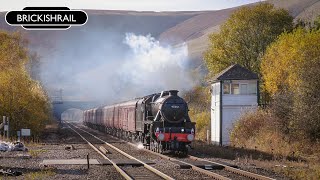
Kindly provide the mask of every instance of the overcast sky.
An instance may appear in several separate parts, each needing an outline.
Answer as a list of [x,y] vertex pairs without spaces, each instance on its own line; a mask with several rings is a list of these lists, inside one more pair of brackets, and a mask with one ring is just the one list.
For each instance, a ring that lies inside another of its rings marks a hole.
[[148,11],[187,11],[210,10],[215,10],[228,8],[260,1],[262,0],[69,0],[65,1],[61,0],[54,0],[50,1],[46,0],[0,0],[0,11],[20,10],[27,6],[66,6],[72,9],[94,9],[117,10],[125,10]]

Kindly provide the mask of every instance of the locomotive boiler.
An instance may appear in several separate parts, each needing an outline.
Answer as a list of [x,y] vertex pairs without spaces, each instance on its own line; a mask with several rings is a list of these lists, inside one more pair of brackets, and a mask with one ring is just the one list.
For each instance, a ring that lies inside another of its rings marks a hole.
[[154,151],[163,152],[169,150],[175,152],[187,153],[188,148],[187,147],[195,139],[195,123],[190,120],[188,113],[188,106],[184,99],[178,96],[178,90],[171,90],[169,91],[164,91],[132,100],[108,106],[101,107],[84,111],[84,124],[88,126],[122,138],[143,143],[148,148]]

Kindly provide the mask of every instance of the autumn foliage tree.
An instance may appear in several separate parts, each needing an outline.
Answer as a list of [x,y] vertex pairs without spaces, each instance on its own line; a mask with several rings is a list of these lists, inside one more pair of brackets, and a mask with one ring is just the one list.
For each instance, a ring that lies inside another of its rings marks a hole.
[[206,140],[206,136],[207,132],[210,128],[210,98],[207,97],[210,97],[209,87],[196,86],[191,90],[185,93],[184,98],[188,103],[189,110],[189,114],[191,119],[191,121],[196,122],[196,134],[197,134],[196,138],[202,140]]
[[30,77],[30,73],[26,68],[30,62],[30,55],[27,48],[27,42],[20,33],[11,33],[3,31],[0,31],[0,88],[0,116],[8,116],[10,119],[10,129],[12,133],[22,128],[30,128],[33,135],[39,135],[43,129],[46,122],[49,118],[50,108],[49,102],[47,96],[40,83],[34,80]]
[[320,139],[320,96],[319,92],[320,84],[320,71],[319,67],[320,63],[320,30],[311,30],[311,31],[299,28],[290,33],[285,33],[280,36],[278,40],[269,47],[263,59],[261,67],[262,72],[265,82],[265,88],[271,95],[276,100],[277,95],[281,94],[292,100],[292,104],[287,104],[287,108],[292,109],[289,111],[284,111],[282,116],[287,117],[290,121],[289,123],[291,131],[297,137],[301,137],[309,139],[313,141]]
[[257,73],[260,73],[260,61],[268,45],[274,41],[283,31],[291,31],[293,27],[293,19],[289,14],[289,12],[283,9],[276,9],[272,4],[266,3],[261,3],[255,6],[245,6],[234,12],[226,22],[221,27],[220,33],[216,34],[212,34],[209,38],[210,42],[208,50],[204,54],[204,58],[210,73],[214,74],[218,73],[230,65],[237,63]]

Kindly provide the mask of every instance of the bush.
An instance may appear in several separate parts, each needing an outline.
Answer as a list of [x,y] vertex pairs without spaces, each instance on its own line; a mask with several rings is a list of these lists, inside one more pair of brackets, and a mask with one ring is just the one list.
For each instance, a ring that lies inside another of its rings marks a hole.
[[200,140],[207,140],[207,130],[211,129],[210,128],[210,112],[193,112],[191,109],[190,114],[191,119],[195,121],[196,123],[196,138]]
[[[277,117],[273,111],[274,107],[270,107],[269,109],[263,110],[259,110],[255,112],[249,112],[240,117],[239,120],[235,122],[233,128],[230,134],[230,139],[233,145],[237,147],[244,147],[248,149],[254,149],[268,153],[273,154],[276,159],[280,158],[286,158],[303,159],[313,154],[318,156],[320,153],[320,142],[315,143],[310,140],[299,137],[294,138],[294,134],[288,133],[283,129],[283,119]],[[320,162],[320,158],[313,160]]]
[[249,112],[241,117],[234,125],[234,127],[230,134],[230,138],[233,145],[239,147],[245,147],[249,149],[258,149],[262,151],[277,155],[287,156],[291,154],[292,150],[287,139],[280,129],[279,123],[279,119],[269,110],[259,110],[255,112]]
[[189,110],[189,114],[191,121],[196,122],[196,131],[195,129],[196,134],[196,138],[200,140],[207,140],[206,138],[207,130],[210,129],[210,98],[207,98],[211,96],[210,95],[209,87],[201,86],[196,86],[190,91],[185,94],[184,97],[185,100],[188,101]]

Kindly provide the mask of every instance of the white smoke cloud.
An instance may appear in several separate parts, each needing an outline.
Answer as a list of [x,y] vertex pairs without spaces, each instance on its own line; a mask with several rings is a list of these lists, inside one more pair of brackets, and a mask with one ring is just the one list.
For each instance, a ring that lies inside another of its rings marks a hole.
[[166,90],[171,89],[186,90],[191,88],[194,84],[192,80],[189,72],[186,67],[189,62],[188,59],[188,49],[186,44],[183,44],[182,46],[174,48],[170,46],[161,46],[159,42],[149,35],[147,36],[136,35],[131,33],[127,33],[126,37],[124,42],[129,46],[131,51],[127,57],[127,59],[123,65],[121,71],[122,75],[127,76],[133,85],[139,89],[144,88],[147,92]]
[[56,51],[49,55],[44,56],[46,60],[42,67],[42,80],[48,89],[52,88],[62,88],[65,99],[98,101],[104,104],[109,104],[162,91],[163,90],[176,89],[180,91],[184,91],[192,88],[195,84],[190,75],[187,67],[189,63],[188,56],[188,50],[185,44],[178,47],[165,46],[161,45],[157,40],[149,35],[145,36],[128,33],[125,36],[117,34],[99,34],[97,31],[92,38],[91,34],[63,40],[60,44],[57,44]]

